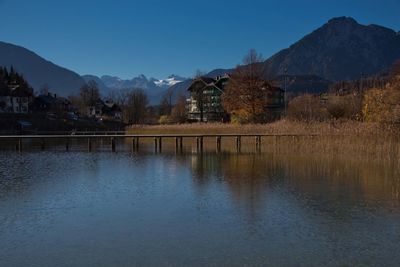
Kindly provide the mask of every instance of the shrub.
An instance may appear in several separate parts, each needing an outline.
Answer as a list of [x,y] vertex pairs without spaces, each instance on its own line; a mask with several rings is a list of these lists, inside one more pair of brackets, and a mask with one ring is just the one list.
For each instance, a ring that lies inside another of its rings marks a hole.
[[292,120],[303,121],[321,121],[326,120],[329,116],[328,112],[326,108],[321,102],[319,97],[308,94],[306,94],[294,98],[293,100],[289,102],[288,108],[287,117]]
[[231,114],[231,123],[236,124],[246,124],[252,122],[252,118],[251,114],[246,111],[247,110],[241,109],[236,111]]
[[399,115],[400,111],[400,90],[394,86],[383,89],[372,89],[367,91],[364,96],[363,103],[363,114],[365,121],[369,122],[390,123],[399,123],[400,121]]
[[331,117],[338,119],[346,119],[359,120],[361,117],[362,99],[359,95],[352,95],[338,96],[330,96],[327,105],[327,110]]
[[170,117],[167,115],[162,115],[161,117],[160,115],[159,124],[169,124],[170,122]]

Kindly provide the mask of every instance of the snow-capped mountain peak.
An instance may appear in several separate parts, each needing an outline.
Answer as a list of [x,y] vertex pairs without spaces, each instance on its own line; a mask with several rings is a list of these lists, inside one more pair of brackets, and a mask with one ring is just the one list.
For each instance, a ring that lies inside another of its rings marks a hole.
[[186,79],[177,75],[171,75],[164,79],[158,79],[152,78],[148,79],[145,75],[142,74],[138,76],[128,80],[124,80],[118,77],[113,76],[105,75],[100,78],[105,85],[112,90],[116,89],[131,88],[140,88],[145,90],[154,91],[158,91],[161,89],[166,89],[183,81]]
[[176,75],[170,75],[165,79],[159,80],[155,80],[154,83],[159,87],[169,87],[177,84],[185,80],[185,78],[180,77]]

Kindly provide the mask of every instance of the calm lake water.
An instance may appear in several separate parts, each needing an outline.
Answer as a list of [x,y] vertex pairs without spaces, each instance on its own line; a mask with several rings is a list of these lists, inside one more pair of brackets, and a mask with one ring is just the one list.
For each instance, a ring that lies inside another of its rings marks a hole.
[[281,156],[262,154],[218,154],[212,153],[175,155],[171,153],[158,154],[144,153],[140,154],[99,152],[25,152],[20,154],[9,151],[0,153],[0,266],[383,266],[398,266],[400,262],[400,176],[395,165],[383,162],[353,162],[295,156]]

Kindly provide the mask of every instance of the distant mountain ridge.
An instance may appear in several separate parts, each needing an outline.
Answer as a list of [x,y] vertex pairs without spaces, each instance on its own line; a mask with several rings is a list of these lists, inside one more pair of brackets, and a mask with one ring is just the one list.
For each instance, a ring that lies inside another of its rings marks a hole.
[[[308,92],[321,92],[327,89],[331,82],[343,80],[352,80],[372,75],[388,70],[395,60],[400,59],[400,32],[376,25],[362,25],[352,18],[346,17],[334,18],[289,47],[280,51],[265,61],[265,77],[282,85],[283,75],[287,75],[290,80],[287,88],[295,93]],[[56,65],[48,61],[31,51],[22,47],[11,44],[0,42],[0,66],[12,66],[25,77],[36,92],[45,86],[52,92],[65,96],[78,93],[80,87],[90,80],[95,80],[104,97],[112,90],[116,90],[124,88],[142,88],[149,96],[150,104],[158,104],[163,95],[170,91],[174,95],[187,94],[186,90],[191,80],[173,74],[165,79],[148,78],[144,75],[125,80],[114,76],[107,75],[100,77],[89,75],[80,76],[74,72]],[[204,76],[213,77],[229,73],[234,69],[216,69]]]
[[24,77],[34,89],[35,91],[39,91],[44,87],[48,87],[50,91],[57,94],[66,96],[77,93],[80,87],[84,85],[85,83],[84,79],[76,73],[46,60],[35,53],[23,47],[3,42],[0,41],[0,66],[13,67],[17,72],[22,73]]
[[[277,85],[284,87],[283,76],[287,75],[287,89],[294,94],[307,92],[317,93],[326,91],[333,82],[344,80],[354,80],[373,75],[379,74],[388,70],[396,60],[400,59],[400,33],[388,28],[373,24],[366,26],[349,17],[338,17],[330,20],[319,28],[304,37],[289,47],[280,51],[269,58],[263,63],[265,68],[265,77],[270,80],[274,80]],[[234,69],[215,69],[205,76],[212,77],[232,72]],[[178,85],[176,90],[181,91]]]
[[118,77],[114,76],[104,75],[99,78],[105,86],[111,89],[139,88],[146,90],[153,90],[166,89],[171,86],[186,80],[186,78],[181,77],[177,75],[171,75],[164,79],[148,78],[142,74],[138,76],[131,79],[122,79]]
[[106,97],[111,91],[125,89],[142,89],[146,92],[149,97],[149,101],[151,105],[155,105],[159,103],[170,87],[177,85],[181,83],[187,79],[177,75],[171,75],[164,79],[148,78],[142,74],[138,76],[131,79],[122,79],[116,76],[104,75],[100,77],[93,75],[86,75],[82,76],[85,80],[87,82],[91,80],[95,81],[97,83],[102,95]]
[[398,59],[400,59],[400,33],[384,27],[372,24],[367,26],[359,24],[353,18],[347,17],[338,17],[330,20],[321,27],[306,36],[286,49],[282,50],[265,61],[266,75],[271,78],[284,74],[286,68],[289,75],[316,75],[329,80],[333,81],[358,79],[362,76],[368,76],[376,74],[388,68]]

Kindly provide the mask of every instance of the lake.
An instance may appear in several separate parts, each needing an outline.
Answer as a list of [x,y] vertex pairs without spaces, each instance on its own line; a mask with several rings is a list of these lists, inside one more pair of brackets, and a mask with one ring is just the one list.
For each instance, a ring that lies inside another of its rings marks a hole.
[[400,259],[400,178],[398,164],[391,162],[369,161],[351,161],[325,157],[244,153],[187,153],[176,155],[172,152],[153,154],[150,149],[139,154],[73,151],[32,151],[19,154],[12,151],[0,151],[0,266],[385,266],[398,266]]

